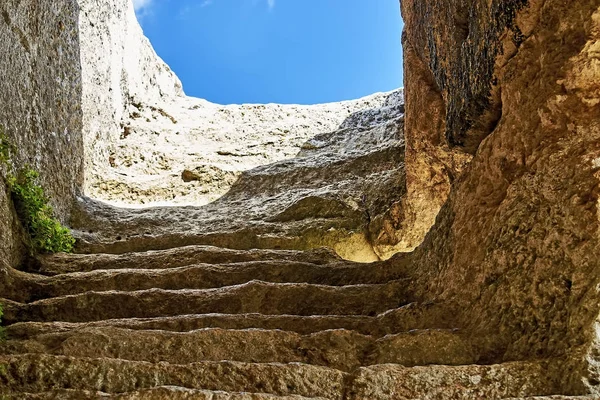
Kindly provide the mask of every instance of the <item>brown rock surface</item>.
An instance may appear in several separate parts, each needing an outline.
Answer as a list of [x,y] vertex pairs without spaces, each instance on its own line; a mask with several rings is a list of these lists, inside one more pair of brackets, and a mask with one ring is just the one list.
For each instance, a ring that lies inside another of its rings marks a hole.
[[[600,155],[599,93],[600,72],[597,49],[600,42],[600,4],[596,1],[567,2],[557,1],[402,1],[405,23],[406,73],[422,74],[421,79],[407,79],[406,98],[407,166],[417,157],[439,158],[434,151],[418,156],[412,150],[432,145],[475,156],[459,176],[448,169],[454,180],[448,197],[424,243],[411,255],[421,296],[438,302],[457,301],[457,325],[484,339],[482,346],[488,348],[490,360],[518,360],[580,353],[579,367],[565,378],[573,388],[583,382],[598,396],[595,349],[599,299],[597,289],[600,253],[598,230],[598,159]],[[438,99],[438,125],[422,125],[418,114],[429,106],[421,101],[435,95]],[[414,180],[406,169],[409,197],[412,185],[428,194],[434,190]],[[583,354],[589,350],[589,370],[585,372]],[[435,195],[438,204],[445,202],[442,191]]]

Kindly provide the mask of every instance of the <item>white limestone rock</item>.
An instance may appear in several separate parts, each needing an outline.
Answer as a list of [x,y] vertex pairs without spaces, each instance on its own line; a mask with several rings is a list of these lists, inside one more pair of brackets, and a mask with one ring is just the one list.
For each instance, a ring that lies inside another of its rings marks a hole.
[[[89,196],[121,205],[190,204],[201,205],[213,201],[226,193],[241,173],[263,165],[294,157],[311,146],[316,136],[341,129],[374,127],[403,112],[402,93],[380,93],[357,100],[315,105],[246,104],[242,105],[217,105],[202,99],[185,96],[180,81],[164,62],[157,56],[138,23],[130,0],[80,0],[82,11],[80,18],[82,60],[84,83],[84,126],[86,157],[86,177],[85,192]],[[187,180],[183,175],[202,170],[202,178]]]

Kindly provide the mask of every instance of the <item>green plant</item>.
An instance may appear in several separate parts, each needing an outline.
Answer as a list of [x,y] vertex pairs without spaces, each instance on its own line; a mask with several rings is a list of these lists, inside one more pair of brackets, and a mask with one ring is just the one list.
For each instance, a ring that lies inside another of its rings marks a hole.
[[9,166],[10,156],[13,151],[14,153],[14,146],[10,142],[4,133],[1,127],[0,129],[0,164],[4,164],[5,166]]
[[15,206],[17,214],[29,236],[31,252],[40,253],[72,252],[75,241],[68,229],[62,226],[54,216],[54,212],[43,189],[38,183],[38,173],[28,166],[15,172],[10,163],[11,155],[16,150],[6,137],[4,133],[0,128],[0,163],[7,167],[6,182]]
[[47,252],[51,253],[62,252],[72,252],[75,241],[68,229],[62,226],[58,220],[54,217],[54,212],[49,203],[48,199],[45,195],[42,187],[37,184],[38,173],[27,166],[15,175],[8,176],[7,181],[15,206],[18,215],[30,237],[33,250],[37,252]]
[[[4,328],[1,326],[3,313],[3,308],[1,302],[0,304],[0,342],[4,341],[6,338],[6,334]],[[0,370],[2,369],[2,365],[0,365]]]

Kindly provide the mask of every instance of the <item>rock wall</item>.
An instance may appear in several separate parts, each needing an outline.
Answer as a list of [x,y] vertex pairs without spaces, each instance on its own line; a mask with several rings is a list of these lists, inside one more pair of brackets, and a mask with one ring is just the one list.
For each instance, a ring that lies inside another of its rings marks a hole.
[[480,1],[401,0],[405,27],[407,181],[409,196],[435,200],[427,210],[434,216],[440,204],[444,204],[424,242],[411,256],[419,294],[425,298],[446,304],[458,321],[457,325],[470,330],[488,354],[488,361],[562,357],[574,361],[564,365],[564,386],[574,393],[590,390],[599,394],[598,344],[600,253],[598,214],[600,145],[600,3],[596,0],[566,2],[558,0]]
[[80,0],[81,12],[80,21],[83,87],[83,111],[86,170],[85,191],[89,196],[120,205],[204,205],[225,195],[243,172],[259,166],[295,157],[308,140],[318,135],[338,130],[347,118],[357,112],[384,108],[388,93],[381,93],[357,100],[311,106],[267,104],[221,105],[184,95],[180,80],[156,54],[138,23],[130,0]]
[[[82,120],[80,103],[81,97],[81,79],[78,25],[78,6],[76,0],[63,0],[58,2],[25,0],[4,0],[0,5],[0,51],[2,58],[0,65],[0,124],[19,152],[13,161],[17,166],[30,165],[40,172],[41,181],[49,196],[59,217],[65,222],[68,218],[74,194],[80,189],[83,182]],[[19,228],[6,190],[3,186],[0,190],[0,259],[16,266],[22,260],[23,250]]]
[[95,192],[91,188],[104,178],[103,173],[109,164],[109,160],[115,149],[116,144],[124,131],[124,121],[128,116],[126,111],[132,104],[156,106],[183,95],[181,82],[170,69],[156,54],[137,21],[131,0],[78,0],[81,11],[79,22],[83,87],[82,100],[85,152],[86,192]]

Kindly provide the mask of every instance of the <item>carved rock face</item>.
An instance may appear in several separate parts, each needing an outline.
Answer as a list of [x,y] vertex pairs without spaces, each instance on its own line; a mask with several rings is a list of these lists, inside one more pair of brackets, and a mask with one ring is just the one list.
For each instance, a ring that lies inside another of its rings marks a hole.
[[[448,197],[423,245],[413,254],[416,273],[422,283],[422,296],[457,303],[459,323],[486,339],[482,340],[492,359],[517,359],[556,356],[585,350],[595,339],[593,325],[598,315],[599,298],[596,287],[600,274],[600,245],[598,233],[598,159],[600,155],[600,63],[597,50],[600,42],[600,6],[597,1],[568,2],[554,1],[402,1],[405,22],[407,185],[413,204],[428,198],[430,216]],[[584,372],[578,371],[570,384],[577,385]],[[597,379],[594,371],[586,382],[593,386]],[[474,154],[473,160],[464,168],[469,156],[460,154]]]
[[[40,180],[62,222],[67,221],[74,196],[83,185],[83,158],[81,98],[81,66],[79,54],[78,5],[76,0],[67,0],[58,2],[44,1],[19,1],[7,0],[0,3],[0,53],[2,57],[0,68],[0,125],[17,150],[12,159],[16,167],[23,167],[26,163],[40,173]],[[14,217],[12,207],[2,182],[0,193],[0,260],[18,265],[24,252],[20,230]],[[4,168],[0,166],[0,178],[4,177]]]

